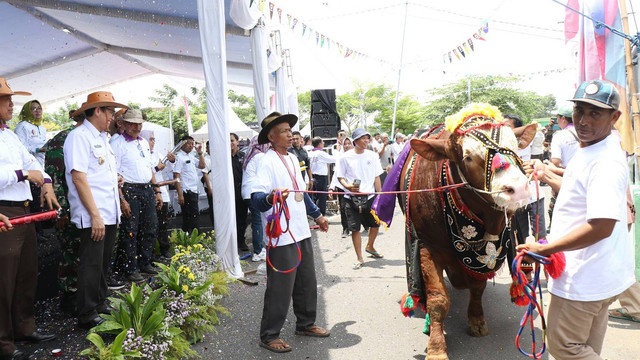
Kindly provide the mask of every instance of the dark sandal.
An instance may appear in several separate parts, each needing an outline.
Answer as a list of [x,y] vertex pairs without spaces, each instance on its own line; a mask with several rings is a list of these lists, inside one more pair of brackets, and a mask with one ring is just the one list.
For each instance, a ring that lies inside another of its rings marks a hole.
[[327,330],[315,325],[312,326],[304,330],[296,330],[295,333],[297,335],[315,337],[326,337],[330,336],[330,332]]
[[[271,351],[275,353],[282,353],[289,352],[293,349],[285,342],[281,338],[277,338],[277,339],[271,341],[267,343],[261,341],[259,345],[261,347]],[[275,345],[280,345],[284,347],[282,348],[278,348],[272,347]]]

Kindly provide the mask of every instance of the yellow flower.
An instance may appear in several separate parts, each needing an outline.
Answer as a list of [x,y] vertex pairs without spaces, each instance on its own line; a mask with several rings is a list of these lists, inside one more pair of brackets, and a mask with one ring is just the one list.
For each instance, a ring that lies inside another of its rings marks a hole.
[[184,292],[185,290],[185,292],[189,290],[189,287],[187,285],[183,285],[182,288]]
[[183,272],[184,268],[185,267],[181,265],[178,269],[178,272]]
[[193,281],[195,280],[195,277],[194,277],[193,273],[189,273],[188,278]]

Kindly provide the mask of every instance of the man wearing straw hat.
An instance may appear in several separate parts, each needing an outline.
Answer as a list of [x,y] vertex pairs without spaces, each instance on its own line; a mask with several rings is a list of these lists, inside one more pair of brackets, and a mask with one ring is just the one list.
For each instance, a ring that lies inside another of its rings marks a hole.
[[[38,333],[35,326],[34,305],[37,283],[37,260],[35,227],[33,223],[14,228],[11,232],[0,232],[0,243],[3,247],[0,251],[0,359],[27,359],[27,355],[16,348],[14,341],[39,342],[53,340],[55,336]],[[12,91],[4,78],[0,78],[0,212],[9,218],[29,214],[29,203],[32,199],[29,183],[42,187],[40,203],[46,200],[50,208],[59,208],[50,179],[34,156],[30,154],[13,132],[7,128],[6,122],[12,118],[13,108],[12,95],[32,95],[22,91]]]
[[[282,115],[275,111],[263,120],[258,138],[259,144],[271,143],[271,147],[262,158],[257,171],[258,176],[251,190],[254,206],[262,212],[263,224],[267,224],[273,207],[276,192],[281,194],[288,208],[289,220],[283,213],[277,220],[284,232],[276,239],[272,239],[267,250],[267,257],[270,263],[267,269],[267,282],[260,331],[260,346],[273,352],[280,353],[291,351],[291,347],[279,335],[286,318],[291,300],[296,318],[296,334],[301,336],[326,337],[330,335],[328,331],[316,325],[317,287],[310,230],[307,219],[307,214],[313,217],[321,231],[328,231],[328,222],[307,194],[300,192],[290,193],[290,190],[305,190],[305,185],[296,155],[287,153],[292,144],[292,133],[291,128],[297,121],[297,116],[290,114]],[[265,235],[266,242],[269,237]]]
[[97,314],[109,312],[110,308],[107,302],[107,275],[121,213],[118,192],[118,183],[115,157],[107,138],[107,130],[117,108],[128,108],[124,105],[116,102],[110,92],[100,91],[89,94],[85,103],[71,115],[75,117],[84,113],[86,120],[68,135],[63,148],[65,165],[65,174],[69,190],[68,198],[71,215],[70,221],[79,229],[80,239],[77,294],[78,322],[81,328],[89,329],[105,321]]

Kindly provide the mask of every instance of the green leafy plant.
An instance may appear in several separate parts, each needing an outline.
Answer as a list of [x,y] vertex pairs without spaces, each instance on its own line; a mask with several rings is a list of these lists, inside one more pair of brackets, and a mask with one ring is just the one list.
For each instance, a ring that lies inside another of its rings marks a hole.
[[90,333],[86,338],[96,347],[84,349],[80,354],[82,356],[86,356],[90,359],[103,360],[122,360],[130,358],[138,358],[143,356],[137,351],[123,351],[122,345],[123,345],[127,333],[125,331],[118,334],[112,344],[106,346],[101,336],[95,333]]
[[200,244],[212,250],[215,250],[215,237],[213,231],[211,232],[200,233],[197,229],[194,229],[192,233],[186,233],[179,229],[175,229],[170,236],[170,242],[174,247],[181,246],[186,247],[195,245]]
[[164,300],[160,296],[164,287],[150,293],[143,303],[143,288],[133,284],[130,292],[125,294],[119,293],[120,298],[110,298],[112,305],[116,310],[107,315],[102,316],[107,320],[93,329],[91,331],[118,334],[126,333],[128,329],[133,329],[136,336],[147,338],[162,329],[162,322],[165,316],[165,311],[163,307]]

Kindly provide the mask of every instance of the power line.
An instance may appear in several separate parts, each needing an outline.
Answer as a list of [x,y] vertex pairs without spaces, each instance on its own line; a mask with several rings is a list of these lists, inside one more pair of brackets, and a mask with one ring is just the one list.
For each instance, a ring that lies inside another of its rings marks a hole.
[[396,7],[403,5],[403,3],[399,3],[395,4],[381,7],[363,10],[347,13],[337,14],[329,16],[320,17],[314,18],[309,19],[309,21],[318,21],[334,19],[338,18],[351,16],[355,15],[368,14],[366,13],[376,12]]

